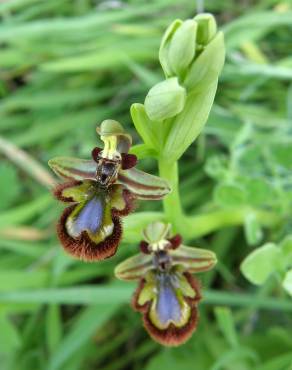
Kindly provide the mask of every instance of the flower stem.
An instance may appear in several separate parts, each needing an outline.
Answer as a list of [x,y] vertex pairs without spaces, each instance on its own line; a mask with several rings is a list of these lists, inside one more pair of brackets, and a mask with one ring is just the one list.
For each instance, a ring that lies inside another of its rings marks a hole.
[[[200,237],[208,234],[214,231],[230,226],[242,225],[246,217],[251,211],[250,207],[240,207],[238,208],[233,208],[214,210],[207,213],[200,214],[193,216],[185,217],[184,222],[185,225],[184,230],[185,231],[184,238],[190,239]],[[276,213],[269,211],[258,210],[252,209],[256,216],[259,222],[263,226],[272,226],[280,222],[281,218]]]
[[261,210],[252,209],[249,207],[244,207],[220,209],[216,209],[205,213],[192,216],[185,215],[181,204],[179,188],[178,162],[170,162],[163,158],[159,158],[158,163],[160,176],[168,181],[172,189],[172,192],[164,198],[163,203],[164,207],[165,219],[172,224],[174,230],[172,231],[181,233],[184,238],[189,239],[197,238],[208,234],[214,231],[230,226],[242,225],[246,217],[251,211],[255,213],[259,223],[263,226],[271,226],[276,224],[280,221],[280,217],[276,214],[274,212]]
[[169,162],[163,158],[159,158],[158,163],[160,176],[168,181],[172,189],[171,193],[166,196],[163,201],[164,210],[166,218],[172,225],[175,232],[183,232],[184,227],[183,224],[184,220],[184,216],[181,204],[179,190],[178,185],[179,185],[178,162]]

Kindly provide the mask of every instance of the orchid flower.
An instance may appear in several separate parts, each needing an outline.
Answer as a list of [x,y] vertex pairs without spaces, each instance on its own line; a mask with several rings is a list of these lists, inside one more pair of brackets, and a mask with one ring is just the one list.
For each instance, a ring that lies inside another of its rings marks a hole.
[[133,297],[132,304],[134,309],[142,313],[145,328],[153,339],[166,346],[177,346],[189,339],[196,327],[198,319],[198,312],[197,305],[201,299],[200,284],[191,274],[210,270],[216,263],[215,253],[208,250],[184,246],[179,235],[170,237],[170,225],[156,222],[149,225],[144,231],[144,240],[140,244],[141,253],[125,260],[115,268],[115,275],[122,280],[140,280]]
[[106,119],[97,130],[104,144],[104,148],[94,148],[92,152],[92,159],[88,160],[66,157],[58,157],[50,160],[49,165],[56,174],[65,181],[55,187],[54,194],[56,198],[68,204],[61,216],[57,226],[58,236],[65,250],[75,257],[88,261],[100,260],[110,257],[116,253],[122,234],[122,226],[120,218],[129,214],[135,208],[135,199],[154,200],[159,200],[169,193],[170,189],[168,183],[162,179],[136,169],[137,159],[135,155],[128,153],[132,142],[131,136],[126,133],[121,125],[116,121]]

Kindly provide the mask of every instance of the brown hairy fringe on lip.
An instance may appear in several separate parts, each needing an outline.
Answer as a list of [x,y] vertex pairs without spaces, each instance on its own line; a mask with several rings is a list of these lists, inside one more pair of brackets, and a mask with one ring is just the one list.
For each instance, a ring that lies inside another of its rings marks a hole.
[[65,251],[74,257],[88,262],[96,261],[101,260],[108,258],[112,256],[116,253],[120,240],[122,236],[122,226],[120,220],[117,216],[113,216],[112,218],[114,225],[113,233],[109,236],[103,241],[97,244],[91,240],[86,231],[84,231],[76,238],[71,237],[68,233],[66,229],[66,221],[68,217],[73,211],[76,206],[77,205],[73,205],[66,208],[63,212],[57,225],[57,233],[60,241]]

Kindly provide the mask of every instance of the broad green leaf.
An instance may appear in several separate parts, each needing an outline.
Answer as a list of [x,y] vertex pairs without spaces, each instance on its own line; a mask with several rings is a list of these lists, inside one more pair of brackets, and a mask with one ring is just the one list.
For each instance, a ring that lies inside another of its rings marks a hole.
[[223,179],[227,176],[228,172],[228,159],[226,156],[222,155],[218,155],[210,157],[209,157],[205,166],[205,170],[208,175],[213,178],[218,180],[222,180]]
[[261,247],[258,248],[248,255],[242,263],[240,267],[241,271],[246,278],[251,282],[257,285],[261,285],[265,283],[265,282],[271,274],[275,272],[279,269],[281,261],[281,252],[280,248],[276,245],[272,243],[268,243]]
[[272,186],[266,179],[262,178],[250,178],[243,182],[245,188],[247,193],[248,202],[253,205],[258,206],[265,204],[270,204],[276,196],[275,191]]
[[280,243],[280,247],[282,251],[283,265],[286,266],[290,266],[292,263],[292,235],[287,235],[285,239]]
[[286,274],[282,283],[283,288],[292,296],[292,269],[291,269],[289,270],[288,270]]
[[256,215],[252,212],[249,212],[245,218],[244,222],[244,226],[245,236],[248,243],[248,244],[252,246],[257,244],[262,240],[263,236],[263,232]]
[[214,199],[217,204],[223,207],[236,207],[240,206],[244,204],[246,200],[246,194],[243,187],[240,186],[236,183],[223,183],[216,186],[214,194]]

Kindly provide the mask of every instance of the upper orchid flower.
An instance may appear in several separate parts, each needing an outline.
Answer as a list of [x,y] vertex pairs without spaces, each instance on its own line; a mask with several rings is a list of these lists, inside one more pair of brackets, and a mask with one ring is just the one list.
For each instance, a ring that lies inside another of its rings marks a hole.
[[122,127],[118,122],[111,120],[105,120],[97,130],[104,144],[104,148],[94,148],[92,152],[92,161],[66,157],[58,157],[50,160],[49,165],[55,173],[66,181],[56,186],[54,193],[57,199],[70,204],[64,211],[57,226],[57,230],[59,238],[64,247],[70,254],[87,261],[107,258],[115,254],[122,235],[122,226],[119,217],[128,215],[133,209],[135,199],[160,199],[169,193],[170,189],[166,181],[160,178],[138,170],[134,168],[137,162],[136,156],[128,153],[132,141],[131,136],[125,133]]
[[176,346],[181,344],[189,338],[196,327],[198,316],[197,305],[201,298],[200,283],[190,274],[210,270],[216,263],[216,255],[208,250],[189,247],[182,245],[180,235],[170,237],[170,226],[157,222],[149,225],[144,231],[145,240],[140,243],[141,253],[126,260],[116,267],[115,273],[118,278],[124,280],[140,279],[139,285],[134,294],[132,302],[133,308],[143,314],[144,326],[153,339],[166,346]]

